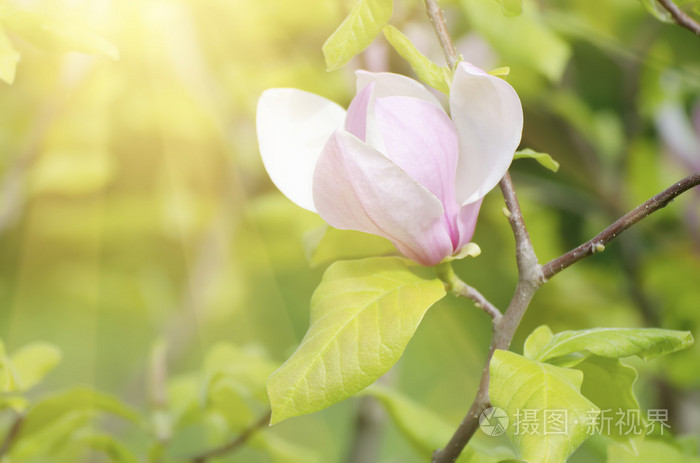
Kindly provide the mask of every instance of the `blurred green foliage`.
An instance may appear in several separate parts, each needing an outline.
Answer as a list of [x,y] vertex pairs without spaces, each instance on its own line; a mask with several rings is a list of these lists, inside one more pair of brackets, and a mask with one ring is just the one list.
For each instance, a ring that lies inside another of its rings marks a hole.
[[[28,415],[9,462],[172,461],[228,442],[265,412],[264,380],[299,344],[307,328],[310,298],[330,257],[347,252],[343,237],[323,236],[309,267],[303,242],[323,221],[286,200],[269,182],[258,157],[254,123],[256,99],[265,88],[284,86],[308,90],[346,104],[354,93],[353,68],[412,73],[381,37],[346,67],[327,73],[320,47],[356,3],[349,0],[239,0],[3,1],[0,6],[20,7],[61,23],[37,39],[0,15],[0,80],[0,118],[0,336],[6,347],[0,372],[0,437],[9,433],[17,411]],[[502,9],[519,3],[484,0],[443,1],[458,49],[466,59],[487,69],[510,66],[508,79],[522,97],[526,122],[522,146],[551,154],[562,166],[556,174],[527,161],[515,162],[513,175],[533,242],[543,263],[588,239],[628,209],[700,167],[700,40],[681,27],[659,21],[638,2],[627,0],[523,0],[521,16],[504,16]],[[560,274],[539,291],[513,344],[516,352],[534,327],[546,322],[555,332],[603,326],[653,326],[697,332],[700,325],[700,195],[691,191],[608,246],[606,251]],[[397,365],[382,382],[455,428],[474,394],[489,342],[490,319],[468,303],[448,297],[431,309]],[[344,462],[354,446],[358,401],[352,399],[317,414],[295,418],[256,435],[245,449],[215,461]],[[700,346],[636,367],[641,372],[635,389],[644,408],[668,408],[673,435],[695,434],[699,431]],[[513,241],[497,190],[486,197],[475,238],[482,256],[454,264],[460,276],[503,309],[516,282]],[[637,458],[603,438],[589,440],[569,459],[574,463],[659,460],[685,461],[697,452],[697,441],[648,440]],[[391,23],[408,36],[423,54],[442,65],[439,49],[419,0],[396,1]],[[425,462],[425,453],[400,434],[406,430],[383,421],[378,462]],[[21,384],[7,371],[6,359],[17,363]],[[96,56],[62,52],[68,50],[103,53]],[[43,40],[50,50],[34,48]]]

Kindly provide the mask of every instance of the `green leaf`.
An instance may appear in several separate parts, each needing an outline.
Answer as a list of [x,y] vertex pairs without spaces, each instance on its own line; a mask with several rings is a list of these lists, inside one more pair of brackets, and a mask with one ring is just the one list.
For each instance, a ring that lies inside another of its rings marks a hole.
[[68,391],[51,396],[42,400],[29,410],[27,414],[20,432],[23,437],[39,432],[60,420],[72,414],[99,411],[110,413],[121,417],[138,425],[142,424],[140,414],[111,396],[88,389],[73,389]]
[[15,50],[0,24],[0,79],[11,85],[14,81],[17,64],[20,59],[20,54]]
[[25,40],[46,51],[62,53],[72,51],[93,54],[102,54],[115,60],[119,59],[119,52],[115,45],[107,40],[88,31],[78,25],[66,22],[54,16],[18,9],[3,4],[0,8],[0,21],[5,27]]
[[496,0],[501,7],[502,11],[504,15],[509,17],[518,16],[522,13],[523,9],[522,4],[522,0]]
[[531,149],[527,148],[522,150],[516,151],[514,156],[514,160],[526,158],[534,159],[541,165],[551,171],[557,172],[560,166],[558,162],[553,159],[549,154],[537,152]]
[[340,68],[356,55],[369,46],[374,39],[388,22],[393,12],[393,0],[359,0],[346,18],[332,35],[327,39],[322,48],[327,68],[330,71]]
[[649,13],[660,21],[667,23],[674,23],[673,16],[668,11],[659,4],[658,0],[640,0],[640,1]]
[[403,259],[395,257],[377,257],[360,260],[336,262],[327,269],[311,300],[310,328],[295,353],[268,380],[267,387],[272,409],[272,424],[288,418],[320,410],[349,397],[368,386],[391,368],[401,355],[429,307],[445,295],[443,284],[439,279],[424,279],[413,273]]
[[26,345],[11,355],[11,361],[17,378],[18,390],[25,391],[40,383],[43,379],[61,360],[61,353],[54,345],[39,342]]
[[[496,350],[491,361],[489,394],[492,405],[506,410],[511,422],[506,431],[522,459],[532,463],[562,463],[584,441],[589,437],[589,423],[599,413],[599,409],[579,392],[584,377],[580,371],[568,369],[534,361],[508,351]],[[526,413],[534,414],[531,420],[527,418]],[[517,425],[513,422],[516,418],[520,421]]]
[[[444,446],[452,435],[454,431],[454,427],[427,408],[417,403],[395,390],[375,383],[367,389],[366,393],[378,399],[386,409],[393,422],[406,439],[425,457],[429,459],[435,450]],[[465,463],[495,463],[514,456],[511,448],[500,445],[494,445],[492,437],[487,437],[488,443],[481,435],[474,435],[460,457],[459,461]]]
[[124,445],[111,436],[106,434],[101,434],[92,432],[88,432],[75,438],[79,443],[101,452],[107,456],[110,461],[117,463],[139,463],[138,458]]
[[436,89],[445,94],[449,94],[449,90],[452,77],[452,73],[449,68],[437,65],[420,52],[410,40],[395,27],[389,25],[383,28],[384,35],[400,56],[409,63],[419,79]]
[[596,328],[588,330],[560,332],[553,336],[549,343],[538,352],[535,359],[539,361],[548,361],[555,364],[558,358],[579,354],[580,360],[591,354],[609,358],[621,358],[635,355],[645,360],[661,356],[684,349],[693,344],[693,338],[691,332],[649,328],[640,329],[628,328]]
[[[627,443],[641,434],[632,432],[634,428],[644,433],[644,426],[639,403],[634,393],[633,387],[637,377],[637,373],[635,369],[620,362],[620,360],[594,356],[590,356],[577,365],[576,369],[583,371],[584,379],[581,389],[583,395],[601,409],[598,426],[599,433]],[[620,414],[630,421],[622,427],[615,424],[620,418]]]
[[442,447],[447,442],[454,430],[448,423],[428,409],[423,407],[397,391],[380,385],[376,384],[367,389],[367,393],[379,400],[386,409],[396,426],[406,438],[424,457],[429,458],[435,450]]
[[673,446],[665,442],[653,440],[646,440],[639,445],[638,452],[634,453],[624,446],[620,445],[611,445],[608,447],[607,458],[607,463],[657,463],[661,462],[666,463],[700,463],[700,457],[685,454],[680,450]]
[[327,225],[323,225],[306,233],[303,238],[303,243],[307,259],[312,267],[316,267],[339,260],[346,260],[380,255],[397,254],[396,248],[390,241],[382,237],[352,230],[340,230]]
[[538,353],[549,343],[553,336],[551,329],[546,325],[541,325],[532,332],[527,338],[524,344],[524,349],[523,354],[527,359],[535,360]]

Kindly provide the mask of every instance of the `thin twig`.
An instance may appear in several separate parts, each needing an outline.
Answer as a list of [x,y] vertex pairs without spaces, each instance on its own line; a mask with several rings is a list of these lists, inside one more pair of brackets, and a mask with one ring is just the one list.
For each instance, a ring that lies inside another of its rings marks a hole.
[[436,0],[425,0],[427,14],[430,19],[444,53],[449,66],[452,70],[460,60],[458,53],[457,53],[447,28],[443,14]]
[[474,302],[476,307],[484,311],[496,322],[500,319],[502,315],[499,309],[489,301],[477,290],[463,281],[456,275],[450,261],[437,266],[436,271],[439,277],[445,284],[447,291],[453,293],[454,295],[470,299]]
[[258,430],[268,425],[271,417],[271,412],[269,409],[259,420],[251,425],[240,434],[232,441],[219,447],[188,458],[192,463],[204,463],[208,460],[225,454],[229,454],[243,446]]
[[657,0],[661,6],[669,12],[677,24],[691,31],[696,35],[700,36],[700,24],[682,10],[671,0]]
[[25,414],[18,414],[15,419],[10,428],[4,440],[0,446],[0,458],[3,457],[9,453],[16,441],[17,437],[19,434],[25,418]]
[[637,207],[616,221],[592,239],[544,265],[543,270],[544,277],[548,279],[575,263],[598,252],[603,251],[606,244],[627,229],[652,213],[664,207],[675,198],[682,193],[700,184],[700,173],[695,173],[681,180]]

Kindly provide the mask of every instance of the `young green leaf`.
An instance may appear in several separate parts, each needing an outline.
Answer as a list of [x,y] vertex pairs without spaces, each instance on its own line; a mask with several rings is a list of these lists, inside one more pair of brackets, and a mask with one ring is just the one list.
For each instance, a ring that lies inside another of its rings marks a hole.
[[409,63],[419,79],[436,89],[445,94],[449,94],[449,89],[452,78],[452,74],[449,68],[440,66],[433,62],[420,52],[410,40],[395,27],[389,25],[383,28],[383,32],[386,38],[400,56]]
[[369,46],[382,29],[389,21],[393,12],[393,0],[359,0],[346,18],[332,35],[327,39],[322,48],[327,68],[330,71],[337,69],[346,64],[349,60]]
[[[639,403],[634,393],[633,386],[637,376],[635,369],[620,362],[620,360],[594,356],[590,356],[574,367],[583,372],[584,380],[580,392],[602,410],[597,428],[599,433],[615,439],[626,442],[637,437],[645,431]],[[625,418],[624,427],[620,422],[620,416]]]
[[54,346],[50,344],[37,342],[25,346],[13,353],[10,360],[14,369],[16,376],[18,390],[25,391],[40,383],[43,379],[61,360],[61,352]]
[[61,20],[53,16],[24,10],[3,5],[0,9],[0,20],[6,28],[37,47],[47,51],[60,53],[73,51],[85,53],[105,55],[115,60],[119,59],[119,52],[115,45],[103,38],[94,34],[79,26]]
[[628,328],[596,328],[588,330],[560,332],[553,336],[549,343],[538,352],[535,359],[539,361],[547,361],[555,364],[557,358],[575,354],[582,354],[581,359],[586,356],[592,354],[608,358],[621,358],[636,355],[645,360],[661,356],[684,349],[693,344],[693,338],[691,332],[649,328],[640,329]]
[[557,172],[560,166],[558,162],[553,159],[549,154],[537,152],[528,148],[521,150],[515,152],[514,159],[530,158],[535,160],[541,165],[551,171]]
[[524,344],[524,349],[523,354],[527,359],[535,360],[538,353],[549,343],[553,336],[551,329],[546,325],[541,325],[532,332],[527,338]]
[[400,357],[428,309],[446,294],[443,285],[438,279],[424,279],[413,273],[403,259],[394,257],[379,257],[353,261],[336,262],[327,269],[311,300],[310,328],[295,353],[268,380],[267,387],[272,409],[272,424],[288,418],[321,410],[352,395],[368,386],[389,370]]
[[306,233],[303,238],[303,243],[307,259],[312,267],[316,267],[336,261],[382,255],[396,254],[397,250],[391,242],[385,238],[370,234],[351,230],[340,230],[327,225],[323,225]]
[[492,405],[506,410],[511,422],[506,431],[522,459],[532,463],[557,463],[565,461],[574,450],[589,437],[589,425],[599,412],[598,407],[583,396],[580,392],[583,376],[581,372],[534,361],[508,351],[496,350],[491,361],[489,394]]
[[509,17],[521,15],[523,10],[522,4],[522,0],[496,0],[501,7],[502,11],[504,15]]
[[0,26],[0,79],[11,85],[14,81],[17,64],[20,59],[20,55],[13,47],[9,39],[5,33],[1,25]]

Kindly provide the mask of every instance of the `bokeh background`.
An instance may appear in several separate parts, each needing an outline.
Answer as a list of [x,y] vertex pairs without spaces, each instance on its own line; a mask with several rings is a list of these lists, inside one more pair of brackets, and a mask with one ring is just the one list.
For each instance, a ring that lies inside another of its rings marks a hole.
[[[354,68],[413,74],[380,36],[368,50],[340,71],[326,72],[320,47],[354,5],[352,0],[125,0],[7,1],[3,4],[42,12],[107,39],[119,49],[119,59],[36,46],[17,33],[7,32],[12,47],[22,56],[12,85],[0,81],[0,336],[8,352],[34,341],[52,342],[62,353],[62,360],[41,385],[28,393],[31,401],[82,385],[113,396],[157,421],[159,411],[201,405],[197,382],[213,349],[228,346],[244,366],[264,360],[273,368],[288,357],[307,331],[309,299],[328,261],[310,267],[304,243],[323,221],[286,200],[268,180],[257,152],[254,111],[259,93],[269,87],[295,87],[317,93],[346,105],[354,94]],[[700,170],[700,39],[682,28],[661,22],[637,0],[526,0],[523,16],[506,18],[494,0],[442,1],[453,34],[464,58],[488,69],[510,65],[509,81],[520,94],[526,114],[523,146],[549,153],[562,164],[558,174],[543,169],[533,161],[516,161],[511,170],[539,260],[545,262],[586,240],[623,213],[685,175]],[[555,331],[603,326],[656,326],[700,332],[700,193],[684,195],[591,258],[558,275],[537,294],[512,346],[519,352],[525,335],[544,322]],[[489,341],[489,318],[467,302],[446,298],[431,309],[402,359],[384,381],[456,426],[472,399]],[[266,432],[269,442],[215,461],[348,461],[363,412],[359,400],[349,400],[320,413],[287,421]],[[668,408],[674,434],[697,436],[700,429],[700,350],[696,348],[651,363],[641,363],[637,390],[646,408]],[[458,273],[499,307],[506,307],[516,282],[513,239],[503,214],[501,194],[496,190],[486,197],[474,240],[482,247],[481,257],[456,264]],[[203,412],[173,428],[165,455],[185,455],[224,442],[264,411],[264,374],[258,374],[254,404],[229,406],[234,418]],[[404,31],[427,56],[444,63],[420,1],[397,0],[392,24]],[[425,462],[388,419],[378,416],[379,462]],[[45,455],[11,461],[127,461],[66,442]],[[150,443],[131,425],[96,420],[89,426],[105,428],[136,455],[147,455]],[[573,462],[606,462],[606,440],[593,438],[572,457]],[[4,410],[0,424],[7,430],[10,411]]]

